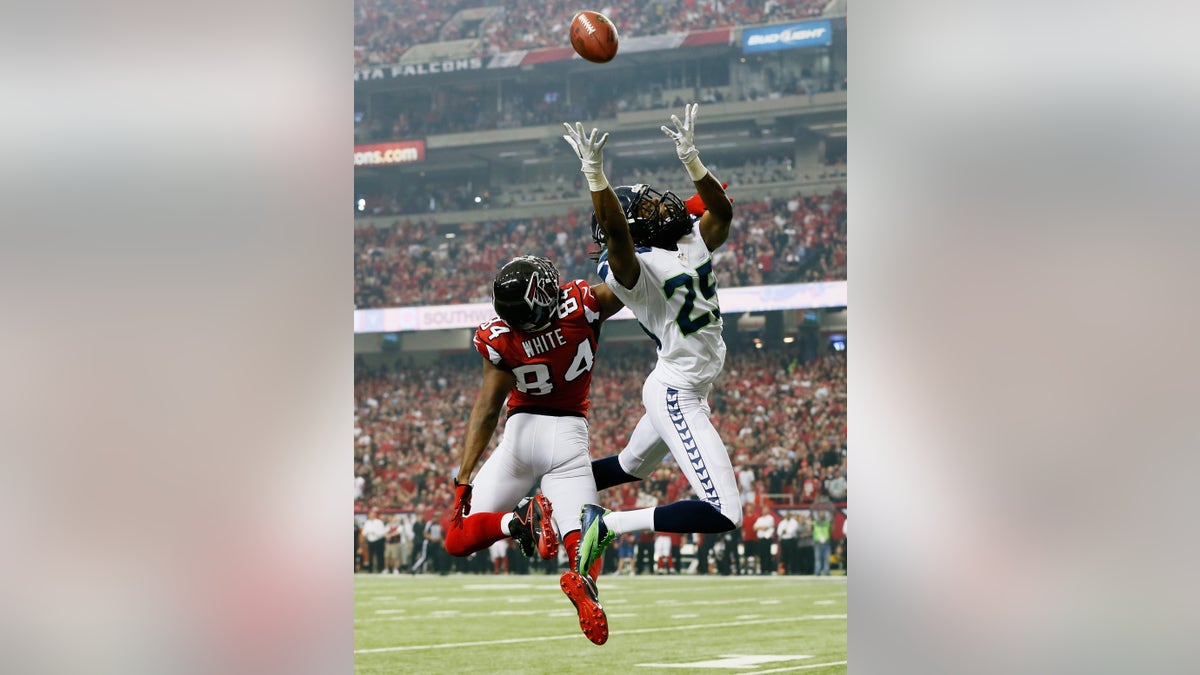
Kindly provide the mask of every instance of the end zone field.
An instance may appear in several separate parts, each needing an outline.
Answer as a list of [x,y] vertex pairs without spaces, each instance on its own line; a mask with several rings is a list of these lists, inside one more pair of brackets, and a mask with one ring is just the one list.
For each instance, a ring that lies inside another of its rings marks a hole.
[[627,675],[661,673],[844,673],[846,669],[846,577],[601,576],[600,596],[609,617],[610,637],[604,646],[595,646],[582,635],[571,603],[558,587],[558,576],[538,574],[505,576],[361,575],[355,577],[355,672],[362,674],[403,673],[623,673]]

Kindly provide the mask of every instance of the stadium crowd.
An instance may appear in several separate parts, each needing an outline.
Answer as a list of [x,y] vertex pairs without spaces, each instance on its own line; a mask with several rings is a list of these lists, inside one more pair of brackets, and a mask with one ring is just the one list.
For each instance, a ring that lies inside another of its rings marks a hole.
[[[822,499],[845,500],[845,483],[832,481],[846,472],[846,373],[844,352],[820,356],[806,363],[779,348],[731,348],[724,371],[710,399],[714,422],[725,439],[737,472],[754,476],[747,502],[761,492],[787,503],[809,503]],[[362,478],[362,496],[355,505],[361,509],[410,510],[423,507],[446,508],[453,496],[452,482],[469,412],[481,379],[477,356],[465,350],[463,355],[440,360],[437,370],[400,363],[385,367],[356,366],[354,450],[356,476]],[[589,422],[594,458],[618,452],[641,413],[641,384],[653,365],[653,346],[641,343],[604,346],[594,375]],[[668,501],[689,487],[669,459],[650,480],[611,488],[600,496],[610,508],[633,506],[640,491]],[[499,433],[488,447],[495,448]]]
[[[527,180],[503,185],[466,179],[454,185],[441,177],[410,177],[394,189],[383,194],[360,193],[361,204],[355,206],[355,217],[375,217],[383,215],[409,215],[470,210],[497,207],[509,207],[567,200],[578,200],[584,189],[584,180],[575,176],[567,177],[561,174],[550,180]],[[843,157],[824,165],[812,164],[797,168],[791,156],[753,156],[742,163],[725,164],[713,161],[710,168],[727,183],[738,186],[815,181],[847,177]],[[611,170],[611,179],[616,185],[642,183],[671,188],[687,182],[675,161],[655,163],[642,162],[630,170],[618,165]]]
[[415,45],[441,41],[441,28],[460,9],[481,4],[470,0],[355,0],[354,41],[355,67],[395,64],[409,48]]
[[[588,252],[595,247],[590,236],[590,213],[574,211],[565,215],[459,224],[451,231],[432,222],[395,222],[389,227],[366,226],[355,230],[355,307],[360,309],[405,306],[490,302],[491,281],[498,267],[516,255],[533,254],[553,259],[565,278],[597,279]],[[726,287],[846,279],[846,193],[839,188],[827,194],[738,202],[729,241],[714,256],[721,284]]]
[[[474,22],[466,28],[447,21],[460,10],[491,5],[477,0],[355,0],[355,67],[394,64],[411,46],[439,41],[476,38],[480,40],[478,56],[564,45],[569,23],[578,8],[568,4],[550,4],[537,0],[504,0],[498,4],[504,10],[481,22]],[[599,9],[616,24],[620,36],[624,38],[801,19],[821,15],[827,0],[652,0],[635,11],[609,5]]]
[[[742,163],[726,165],[715,161],[710,163],[711,170],[728,184],[739,186],[781,183],[806,182],[846,176],[844,162],[839,161],[826,165],[815,165],[796,167],[791,156],[756,156]],[[560,179],[552,182],[519,183],[491,196],[494,202],[502,206],[508,206],[554,200],[577,199],[584,187],[583,180],[569,181]],[[630,185],[639,183],[683,189],[680,185],[688,183],[686,177],[680,172],[678,162],[670,161],[656,164],[640,160],[635,168],[627,169],[618,165],[611,170],[611,180],[618,185]]]

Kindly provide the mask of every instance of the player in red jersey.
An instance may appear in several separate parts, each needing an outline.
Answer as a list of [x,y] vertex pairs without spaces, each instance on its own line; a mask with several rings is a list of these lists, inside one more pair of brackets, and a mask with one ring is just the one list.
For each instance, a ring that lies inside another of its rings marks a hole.
[[[577,280],[560,285],[558,271],[548,259],[524,255],[505,264],[493,283],[493,304],[498,316],[477,327],[472,344],[483,358],[483,382],[470,415],[460,461],[452,523],[446,537],[446,549],[454,556],[466,556],[510,535],[518,541],[524,554],[549,559],[557,554],[558,541],[550,521],[556,522],[571,564],[559,583],[576,607],[583,632],[594,644],[604,644],[608,633],[607,621],[595,587],[600,560],[583,576],[576,571],[581,505],[598,500],[590,459],[587,419],[590,385],[601,323],[624,306],[606,285]],[[501,442],[471,482],[471,475],[494,432],[506,397],[508,417]],[[519,504],[514,512],[505,512],[540,482],[542,494]]]

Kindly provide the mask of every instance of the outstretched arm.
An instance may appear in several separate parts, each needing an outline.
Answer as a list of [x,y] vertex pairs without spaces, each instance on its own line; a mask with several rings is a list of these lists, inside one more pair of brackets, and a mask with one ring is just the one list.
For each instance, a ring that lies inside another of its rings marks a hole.
[[635,254],[635,248],[625,214],[615,193],[609,186],[603,192],[592,192],[592,199],[597,219],[606,236],[607,260],[617,281],[630,290],[639,280],[641,270]]
[[695,185],[697,193],[704,204],[705,212],[701,217],[699,225],[702,236],[709,251],[715,250],[727,240],[732,219],[732,207],[722,185],[700,161],[694,141],[695,121],[698,104],[686,105],[682,122],[675,114],[670,117],[675,129],[671,129],[665,125],[661,127],[662,131],[675,142],[677,154]]
[[713,251],[724,243],[729,235],[733,212],[731,203],[722,186],[710,173],[706,173],[705,177],[695,183],[696,189],[707,210],[701,217],[699,223],[701,234],[709,251]]
[[512,373],[498,368],[489,361],[484,360],[484,379],[469,417],[457,479],[459,485],[469,484],[472,473],[497,426],[502,405],[505,398],[515,385],[516,379]]
[[582,124],[578,122],[574,126],[564,123],[567,133],[562,137],[569,143],[581,162],[581,170],[588,182],[595,212],[600,227],[605,234],[609,265],[618,282],[627,288],[633,288],[640,276],[640,266],[636,258],[634,247],[627,220],[616,195],[603,172],[603,147],[608,137],[607,133],[597,139],[598,131],[594,127],[590,135],[585,135]]
[[600,308],[600,317],[601,321],[606,320],[622,309],[624,304],[604,282],[591,287],[596,298]]

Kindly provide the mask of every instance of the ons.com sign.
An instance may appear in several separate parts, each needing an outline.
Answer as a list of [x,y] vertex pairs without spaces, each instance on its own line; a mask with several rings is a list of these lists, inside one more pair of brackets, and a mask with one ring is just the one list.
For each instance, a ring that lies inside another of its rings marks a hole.
[[425,147],[423,140],[401,141],[354,146],[354,166],[382,166],[424,161],[425,157]]

